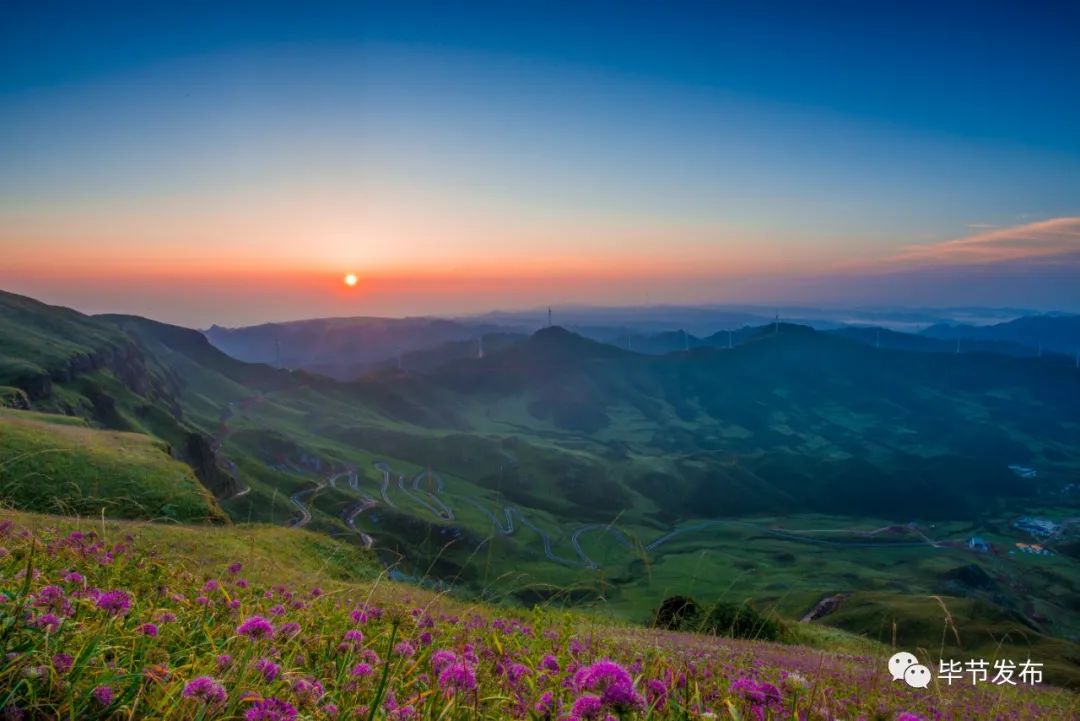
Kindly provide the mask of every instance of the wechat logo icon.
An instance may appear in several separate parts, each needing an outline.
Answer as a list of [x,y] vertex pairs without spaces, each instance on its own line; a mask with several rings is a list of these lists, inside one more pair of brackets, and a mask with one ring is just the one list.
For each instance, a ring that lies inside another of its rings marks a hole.
[[930,669],[926,666],[918,663],[918,659],[912,654],[907,652],[898,652],[891,657],[888,663],[889,671],[894,681],[902,680],[913,688],[926,688],[930,683],[932,678]]

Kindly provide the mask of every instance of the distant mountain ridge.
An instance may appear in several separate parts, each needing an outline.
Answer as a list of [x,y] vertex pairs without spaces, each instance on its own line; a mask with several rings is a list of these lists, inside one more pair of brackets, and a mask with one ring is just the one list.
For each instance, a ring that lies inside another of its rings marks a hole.
[[365,317],[308,320],[267,324],[233,329],[214,326],[203,332],[213,345],[237,359],[249,362],[264,363],[283,368],[301,368],[342,380],[350,380],[378,367],[381,363],[407,353],[425,350],[444,343],[465,341],[486,333],[499,332],[502,328],[489,324],[465,324],[445,319],[421,317],[400,319]]
[[[508,339],[523,337],[547,325],[547,310],[491,313],[463,318],[416,317],[412,318],[350,317],[314,319],[236,328],[211,327],[203,333],[219,349],[240,360],[311,371],[340,380],[352,380],[370,373],[402,369],[428,373],[444,362],[477,356],[482,350],[481,336],[489,336],[489,351],[502,346]],[[824,311],[811,308],[793,308],[783,314],[783,322],[831,332],[878,347],[933,353],[956,352],[957,338],[966,341],[960,351],[1025,356],[1043,353],[1065,353],[1075,332],[1066,313],[1012,318],[1021,310],[963,308],[935,311],[873,310],[855,311]],[[590,339],[635,352],[658,355],[706,347],[723,348],[741,343],[748,328],[764,327],[776,321],[756,307],[657,307],[629,308],[561,307],[555,315],[559,326]],[[1008,316],[1010,321],[989,326],[941,322],[943,314],[957,318],[987,320]]]
[[1003,323],[982,326],[938,324],[923,330],[920,335],[945,340],[971,340],[985,342],[998,342],[1018,344],[1030,349],[1048,351],[1073,356],[1080,352],[1080,315],[1055,314],[1027,316]]

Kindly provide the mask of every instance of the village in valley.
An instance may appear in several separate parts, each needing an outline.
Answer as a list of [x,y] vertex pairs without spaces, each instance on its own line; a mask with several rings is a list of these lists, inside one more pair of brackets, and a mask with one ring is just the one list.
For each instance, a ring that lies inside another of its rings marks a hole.
[[[985,535],[972,535],[967,542],[967,546],[972,552],[1013,556],[1020,554],[1045,557],[1053,557],[1058,554],[1053,548],[1056,544],[1069,542],[1068,530],[1080,522],[1080,517],[1053,520],[1042,515],[1027,514],[1016,517],[1007,525],[1011,536],[1019,535],[1019,538],[1000,537],[998,543],[991,542]],[[1009,470],[1020,478],[1033,481],[1038,478],[1037,470],[1029,466],[1017,464],[1008,465]],[[1060,493],[1064,496],[1072,495],[1079,487],[1077,483],[1068,483],[1062,487]]]

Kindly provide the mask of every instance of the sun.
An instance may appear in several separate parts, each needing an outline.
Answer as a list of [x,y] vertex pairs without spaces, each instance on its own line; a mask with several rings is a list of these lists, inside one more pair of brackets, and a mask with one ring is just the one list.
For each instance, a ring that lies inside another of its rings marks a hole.
[[354,273],[349,273],[344,276],[344,282],[346,286],[352,287],[356,286],[358,282],[358,278]]

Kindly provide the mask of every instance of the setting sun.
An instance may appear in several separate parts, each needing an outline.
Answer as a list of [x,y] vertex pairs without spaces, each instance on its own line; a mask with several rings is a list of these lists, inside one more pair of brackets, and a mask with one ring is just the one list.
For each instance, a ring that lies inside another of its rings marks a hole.
[[347,286],[352,287],[356,286],[358,279],[355,274],[349,273],[344,276],[344,282]]

